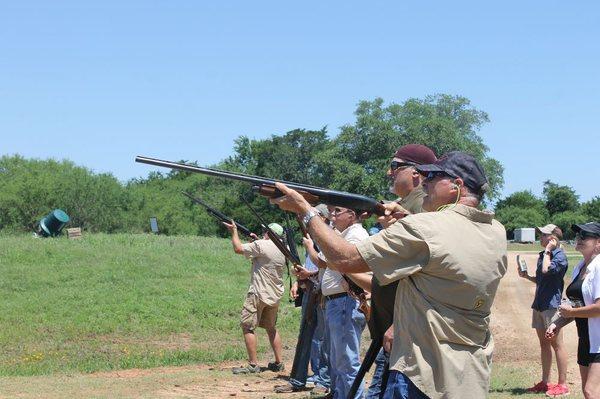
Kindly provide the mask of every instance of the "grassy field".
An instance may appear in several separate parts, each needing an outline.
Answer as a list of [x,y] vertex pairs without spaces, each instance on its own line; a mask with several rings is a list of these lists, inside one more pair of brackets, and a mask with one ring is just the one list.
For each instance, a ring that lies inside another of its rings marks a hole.
[[[249,279],[249,261],[233,253],[229,240],[212,238],[155,236],[149,235],[86,235],[82,240],[52,239],[35,239],[30,236],[0,236],[0,326],[0,375],[37,375],[70,371],[90,372],[100,370],[216,362],[246,358],[239,327],[239,314]],[[297,328],[297,312],[284,300],[278,323],[287,342],[291,342]],[[262,339],[260,350],[264,351],[266,342]]]
[[[213,238],[140,235],[86,235],[82,240],[52,239],[35,239],[30,236],[0,236],[0,342],[0,385],[10,392],[27,392],[34,397],[39,392],[55,391],[57,397],[71,389],[93,389],[103,377],[86,377],[94,371],[181,365],[212,364],[230,360],[244,361],[246,356],[238,323],[240,307],[249,282],[249,262],[242,257],[233,254],[229,240]],[[523,394],[523,387],[535,379],[539,371],[537,364],[494,363],[490,398],[506,398]],[[283,300],[278,323],[285,344],[294,343],[297,334],[299,311]],[[130,397],[132,390],[123,380],[112,388],[115,397]],[[180,374],[174,373],[170,380],[175,386],[196,372],[182,370]],[[269,352],[265,334],[259,333],[260,353]],[[145,380],[150,392],[158,382],[149,375]],[[78,381],[75,385],[64,386],[65,378]],[[573,266],[579,258],[575,251],[570,261]],[[529,246],[517,250],[538,251],[537,247]],[[139,393],[146,388],[135,386]]]

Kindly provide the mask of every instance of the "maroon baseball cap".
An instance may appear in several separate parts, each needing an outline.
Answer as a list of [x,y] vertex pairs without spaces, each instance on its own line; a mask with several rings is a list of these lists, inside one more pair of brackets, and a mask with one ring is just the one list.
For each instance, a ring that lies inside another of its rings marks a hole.
[[434,164],[437,160],[435,153],[428,147],[424,145],[418,144],[408,144],[401,147],[395,152],[394,157],[399,158],[407,162],[411,162],[419,165],[428,164]]

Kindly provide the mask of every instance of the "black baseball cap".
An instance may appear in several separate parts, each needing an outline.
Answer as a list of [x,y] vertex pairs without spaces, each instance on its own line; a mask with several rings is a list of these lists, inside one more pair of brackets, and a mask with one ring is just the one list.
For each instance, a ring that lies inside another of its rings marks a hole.
[[578,232],[582,231],[600,238],[600,223],[598,222],[588,222],[590,223],[580,224],[573,224],[570,228],[576,233],[580,233]]
[[442,172],[454,178],[461,178],[466,186],[478,193],[484,193],[489,187],[485,173],[482,167],[472,155],[459,151],[454,151],[446,154],[441,157],[434,163],[425,165],[418,165],[415,167],[420,173],[425,175],[431,172]]

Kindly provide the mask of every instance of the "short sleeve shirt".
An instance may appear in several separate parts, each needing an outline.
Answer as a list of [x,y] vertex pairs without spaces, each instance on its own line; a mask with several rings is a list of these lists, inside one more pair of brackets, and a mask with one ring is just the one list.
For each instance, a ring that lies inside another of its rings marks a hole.
[[395,299],[394,318],[394,343],[390,357],[390,369],[404,372],[421,391],[431,398],[482,398],[488,395],[493,341],[489,327],[491,307],[501,278],[507,270],[505,228],[493,218],[493,214],[462,205],[457,205],[443,211],[409,215],[378,234],[358,244],[356,248],[382,284],[399,280]]
[[[590,263],[587,267],[587,272],[585,275],[582,285],[582,292],[585,306],[593,305],[600,297],[600,255],[597,255]],[[588,330],[590,345],[590,353],[600,353],[600,317],[594,317],[592,318],[588,318]],[[583,266],[583,260],[573,271],[573,279],[578,276]]]
[[272,306],[278,303],[284,293],[283,274],[285,263],[285,257],[272,241],[263,239],[248,243],[242,244],[242,250],[244,255],[252,261],[252,268],[250,286],[248,292],[256,294],[260,300],[267,305]]
[[[374,275],[371,286],[371,316],[368,322],[372,338],[382,337],[385,332],[391,325],[393,321],[394,299],[398,282],[396,281],[386,285],[381,285]],[[422,206],[425,193],[420,185],[413,190],[405,197],[396,202],[411,214],[415,214],[423,212]]]
[[544,311],[550,309],[557,309],[561,302],[562,293],[564,288],[564,277],[568,268],[568,261],[564,252],[561,248],[557,248],[551,252],[551,261],[547,273],[542,273],[543,260],[544,256],[544,251],[540,252],[537,264],[536,275],[536,290],[533,302],[531,308],[539,311]]
[[[327,268],[326,268],[322,278],[321,286],[322,294],[326,296],[346,292],[345,286],[343,282],[344,278],[340,272]],[[369,237],[368,233],[360,223],[356,223],[345,229],[340,235],[349,243],[356,244],[364,240]],[[321,253],[319,255],[322,259],[326,260]]]

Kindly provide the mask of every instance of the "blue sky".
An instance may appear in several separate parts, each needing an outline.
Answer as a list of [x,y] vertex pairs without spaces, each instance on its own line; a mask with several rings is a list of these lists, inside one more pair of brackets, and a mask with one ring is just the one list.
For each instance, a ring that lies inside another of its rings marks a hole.
[[352,123],[357,102],[381,97],[388,103],[442,92],[467,96],[475,107],[487,112],[491,120],[480,132],[492,155],[505,165],[505,195],[526,188],[540,195],[543,181],[547,179],[574,187],[584,201],[600,194],[598,151],[600,96],[600,2],[519,1],[491,2],[472,1],[406,2],[212,2],[176,1],[30,2],[3,2],[0,18],[0,155],[18,153],[26,157],[70,159],[97,172],[110,172],[122,180],[147,175],[149,167],[132,162],[137,154],[173,160],[186,159],[209,165],[231,154],[233,140],[241,134],[260,139],[297,128],[318,129],[326,125],[333,136],[342,124]]

